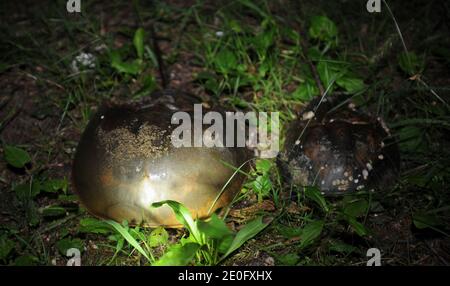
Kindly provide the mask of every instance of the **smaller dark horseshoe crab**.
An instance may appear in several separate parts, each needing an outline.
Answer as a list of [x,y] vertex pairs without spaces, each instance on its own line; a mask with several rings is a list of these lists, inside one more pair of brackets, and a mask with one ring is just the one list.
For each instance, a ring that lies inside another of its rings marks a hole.
[[334,98],[326,98],[318,105],[320,97],[311,102],[301,114],[298,119],[292,122],[287,128],[284,150],[277,158],[281,173],[286,183],[290,185],[300,186],[307,186],[316,185],[325,195],[335,195],[347,193],[358,190],[385,187],[392,183],[397,175],[399,168],[399,154],[397,146],[391,137],[388,129],[382,119],[373,117],[356,110],[354,104]]

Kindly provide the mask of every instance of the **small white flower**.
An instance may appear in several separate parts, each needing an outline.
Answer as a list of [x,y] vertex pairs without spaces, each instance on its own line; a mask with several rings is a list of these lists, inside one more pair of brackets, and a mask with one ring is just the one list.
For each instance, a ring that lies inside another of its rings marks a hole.
[[92,69],[96,67],[95,63],[96,59],[94,55],[93,54],[81,52],[79,55],[77,55],[71,63],[71,66],[72,72],[77,73],[82,69],[87,69],[85,68]]

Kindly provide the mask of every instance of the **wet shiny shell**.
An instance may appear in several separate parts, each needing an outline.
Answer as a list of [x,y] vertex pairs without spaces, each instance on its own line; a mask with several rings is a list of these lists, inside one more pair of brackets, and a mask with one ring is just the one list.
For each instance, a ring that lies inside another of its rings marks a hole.
[[389,134],[389,132],[381,118],[375,118],[362,113],[355,110],[352,104],[339,107],[338,100],[327,100],[320,105],[319,109],[314,112],[318,100],[311,102],[298,119],[291,123],[287,128],[284,152],[277,158],[283,177],[289,185],[306,186],[317,185],[324,194],[333,195],[346,193],[364,189],[381,188],[393,183],[399,168],[399,156],[397,148]]
[[152,203],[167,200],[177,201],[185,205],[194,217],[201,218],[207,217],[217,209],[227,205],[240,189],[243,177],[237,174],[222,193],[221,190],[234,173],[232,168],[223,163],[238,167],[247,159],[247,153],[241,148],[173,147],[170,141],[171,130],[177,126],[170,124],[172,114],[177,111],[192,112],[194,101],[191,97],[181,94],[160,95],[154,103],[147,106],[103,106],[90,121],[80,140],[74,160],[72,177],[76,192],[85,206],[93,215],[121,222],[125,220],[132,224],[141,224],[152,227],[157,226],[176,227],[181,226],[168,206],[152,208]]

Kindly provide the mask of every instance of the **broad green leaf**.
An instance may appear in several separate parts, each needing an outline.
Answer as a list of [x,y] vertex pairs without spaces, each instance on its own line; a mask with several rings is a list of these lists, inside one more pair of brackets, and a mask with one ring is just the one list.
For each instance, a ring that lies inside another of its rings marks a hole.
[[269,172],[272,166],[272,162],[270,160],[264,159],[259,159],[258,161],[257,159],[255,166],[257,171],[264,174]]
[[279,260],[282,266],[293,266],[297,264],[299,260],[299,255],[295,253],[290,253],[280,256],[277,257],[277,260]]
[[77,196],[75,195],[59,195],[57,199],[58,201],[62,201],[71,202],[77,201],[79,200]]
[[42,183],[42,190],[46,192],[54,193],[60,190],[65,194],[67,193],[68,186],[68,182],[67,179],[51,179],[43,182]]
[[319,237],[322,231],[324,225],[324,221],[320,220],[319,220],[307,224],[302,230],[302,232],[300,236],[300,247],[303,248],[309,245],[318,237]]
[[399,139],[399,146],[401,150],[408,152],[413,152],[417,151],[422,144],[424,140],[423,139],[423,135],[424,131],[421,128],[411,125],[404,127],[400,129],[398,133]]
[[271,190],[273,185],[272,184],[269,174],[266,173],[266,174],[259,176],[255,177],[257,178],[253,181],[253,187],[255,192],[258,193],[259,196],[263,197],[269,195],[270,190]]
[[440,221],[438,217],[433,215],[427,214],[422,212],[418,212],[413,215],[413,222],[414,224],[418,229],[433,228],[439,225]]
[[178,244],[171,247],[159,260],[152,264],[154,266],[185,266],[189,264],[192,260],[197,252],[200,248],[200,245],[196,243],[186,243],[188,244],[180,245]]
[[263,222],[263,218],[262,216],[253,220],[245,225],[236,235],[231,244],[229,249],[227,251],[222,257],[221,259],[223,259],[229,255],[240,247],[248,240],[254,237],[266,227],[267,227],[270,222],[266,223],[267,222]]
[[25,254],[25,255],[20,256],[15,259],[14,264],[16,266],[33,266],[38,264],[39,260],[38,258],[34,256],[29,254]]
[[355,218],[357,217],[364,216],[366,213],[368,209],[369,205],[368,201],[364,199],[356,199],[358,200],[353,200],[345,204],[343,212],[347,215]]
[[228,49],[222,49],[215,55],[214,60],[216,67],[222,74],[227,74],[231,72],[238,64],[237,59],[234,53]]
[[138,56],[138,58],[142,59],[144,54],[144,44],[145,32],[143,28],[138,28],[135,33],[134,35],[133,42],[135,48]]
[[398,60],[399,65],[402,70],[406,73],[411,76],[422,72],[424,68],[424,62],[423,58],[419,58],[414,52],[402,52],[399,57]]
[[243,29],[240,24],[236,20],[232,19],[230,19],[228,23],[228,25],[232,31],[237,32],[235,33],[239,33],[243,31]]
[[150,59],[150,61],[154,67],[158,67],[159,65],[156,55],[153,51],[149,46],[145,46],[145,51],[147,56],[146,58]]
[[78,231],[83,233],[87,233],[106,234],[111,233],[112,229],[110,225],[104,221],[99,220],[94,218],[85,218],[80,220]]
[[189,211],[186,207],[179,203],[175,201],[170,200],[166,200],[166,201],[157,202],[152,204],[153,207],[160,207],[165,204],[166,204],[173,209],[171,210],[173,210],[177,220],[187,228],[191,234],[196,240],[199,244],[204,244],[203,240],[199,231]]
[[117,51],[113,51],[110,55],[111,59],[111,66],[117,70],[119,72],[134,75],[138,74],[140,70],[142,61],[141,59],[137,59],[132,62],[123,62],[121,58],[119,53]]
[[269,47],[273,45],[274,43],[275,34],[273,30],[269,30],[267,31],[263,31],[261,32],[253,38],[253,43],[255,47],[256,50],[260,56],[265,56],[268,51]]
[[0,260],[5,260],[14,248],[15,244],[13,240],[8,239],[6,235],[2,235],[1,237],[0,235]]
[[334,241],[330,243],[329,250],[331,251],[348,254],[354,252],[358,250],[357,248],[351,245],[345,243],[341,241]]
[[215,240],[219,253],[225,253],[229,248],[233,240],[233,233],[227,226],[223,220],[219,219],[217,215],[214,213],[208,221],[197,221],[199,231],[206,236],[208,240],[212,239]]
[[333,41],[337,36],[337,28],[334,22],[327,17],[325,16],[315,16],[313,17],[312,17],[310,26],[309,31],[309,36],[314,39],[317,39],[322,41],[329,42]]
[[336,84],[344,89],[348,92],[350,93],[354,93],[360,91],[364,89],[365,85],[363,80],[359,78],[346,76],[342,76],[344,77],[341,77],[336,80]]
[[29,201],[27,202],[26,211],[26,217],[29,225],[31,226],[35,226],[39,224],[40,220],[40,218],[38,210],[34,201]]
[[315,83],[312,79],[307,78],[304,82],[300,84],[296,90],[292,93],[292,97],[296,100],[298,100],[304,102],[311,100],[313,97],[319,95],[319,90]]
[[[327,62],[329,61],[323,60],[325,61],[320,61],[317,66],[317,70],[321,81],[324,87],[324,89],[328,89],[329,86],[332,85],[334,80],[336,80],[346,72],[344,70],[340,71],[338,69],[334,64]],[[333,89],[330,86],[328,94],[330,94]]]
[[362,223],[358,222],[355,218],[350,216],[346,216],[346,218],[348,222],[355,232],[361,237],[367,235],[369,231],[367,229]]
[[107,220],[106,222],[112,226],[127,242],[131,245],[142,255],[149,261],[151,261],[150,257],[148,255],[136,240],[127,230],[125,227],[120,224],[116,222],[111,220]]
[[157,85],[156,79],[151,75],[149,73],[143,80],[143,86],[140,90],[133,94],[133,97],[136,98],[140,98],[146,96],[150,94],[156,89]]
[[233,233],[227,226],[224,221],[219,218],[216,214],[212,214],[211,218],[207,221],[198,221],[198,230],[209,238],[216,239],[221,239],[225,237],[226,236],[232,235]]
[[69,238],[65,238],[60,240],[56,243],[56,246],[60,253],[65,256],[70,248],[75,248],[79,250],[81,252],[84,250],[83,245],[83,241],[80,239],[76,238],[76,239]]
[[166,230],[162,227],[158,227],[152,231],[148,238],[148,245],[151,247],[156,247],[167,243],[168,241],[169,235]]
[[45,217],[55,217],[62,216],[66,214],[66,209],[62,207],[58,206],[51,206],[41,209],[42,216]]
[[302,229],[298,227],[293,227],[281,225],[277,225],[276,227],[280,234],[287,238],[291,238],[298,237],[301,235],[302,231]]
[[304,188],[305,194],[306,197],[312,200],[320,206],[324,212],[328,212],[329,210],[329,208],[323,196],[320,192],[320,191],[317,187],[309,186]]
[[4,145],[4,154],[6,162],[12,166],[16,168],[21,168],[25,167],[25,165],[31,161],[31,157],[29,156],[28,152],[20,148],[8,145]]
[[40,193],[41,189],[41,185],[38,181],[34,181],[31,185],[28,183],[21,184],[15,187],[14,190],[18,199],[24,201],[28,199],[32,199],[33,198]]

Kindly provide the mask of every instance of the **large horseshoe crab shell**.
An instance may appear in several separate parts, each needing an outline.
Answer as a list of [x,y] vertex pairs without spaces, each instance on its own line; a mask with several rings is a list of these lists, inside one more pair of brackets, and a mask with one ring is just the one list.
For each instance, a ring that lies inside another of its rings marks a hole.
[[98,217],[120,221],[126,220],[132,224],[139,224],[152,227],[158,226],[173,227],[181,226],[168,206],[157,208],[151,207],[153,203],[166,200],[173,200],[181,203],[189,209],[194,218],[205,218],[218,209],[226,206],[239,191],[244,177],[229,166],[238,167],[248,159],[248,153],[244,148],[206,147],[183,147],[175,148],[171,143],[170,137],[172,130],[177,126],[171,124],[172,114],[177,111],[184,111],[192,114],[194,103],[199,103],[194,97],[174,91],[153,95],[156,100],[145,106],[122,105],[118,106],[103,106],[91,119],[80,140],[74,159],[72,177],[75,190],[87,210]]

